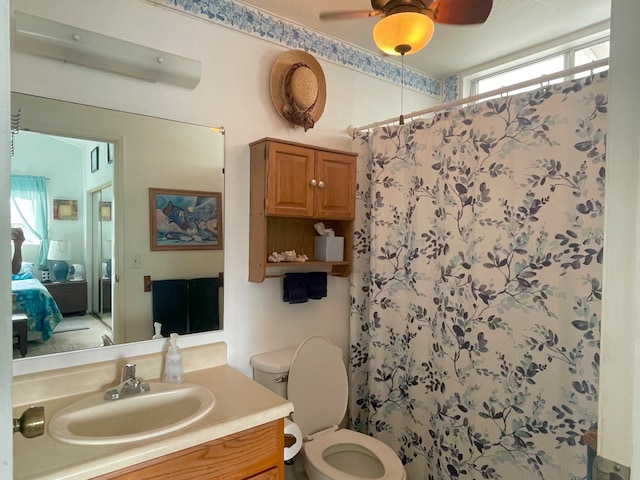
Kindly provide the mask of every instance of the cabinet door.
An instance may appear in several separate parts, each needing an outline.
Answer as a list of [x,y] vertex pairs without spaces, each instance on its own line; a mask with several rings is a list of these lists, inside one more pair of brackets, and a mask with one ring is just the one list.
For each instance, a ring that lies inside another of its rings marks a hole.
[[338,219],[345,219],[349,220],[355,218],[356,156],[345,155],[333,152],[318,151],[315,167],[315,178],[317,182],[315,189],[315,218]]
[[313,188],[310,183],[313,177],[315,150],[298,146],[270,142],[268,148],[266,207],[266,215],[296,216],[313,217]]
[[92,480],[262,480],[284,480],[283,452],[284,448],[284,421],[281,419],[183,450],[155,459],[96,477]]
[[273,468],[269,470],[256,475],[251,477],[246,480],[279,480],[280,476],[279,477],[279,472],[277,468]]

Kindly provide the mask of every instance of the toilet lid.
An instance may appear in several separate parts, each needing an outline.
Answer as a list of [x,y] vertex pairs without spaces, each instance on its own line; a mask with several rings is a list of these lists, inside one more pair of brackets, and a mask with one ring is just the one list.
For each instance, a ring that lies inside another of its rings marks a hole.
[[294,422],[298,425],[305,436],[310,435],[339,424],[346,411],[348,395],[348,385],[347,376],[340,349],[323,337],[315,336],[307,339],[298,348],[291,363],[288,380],[287,398],[294,404],[294,411],[291,415]]

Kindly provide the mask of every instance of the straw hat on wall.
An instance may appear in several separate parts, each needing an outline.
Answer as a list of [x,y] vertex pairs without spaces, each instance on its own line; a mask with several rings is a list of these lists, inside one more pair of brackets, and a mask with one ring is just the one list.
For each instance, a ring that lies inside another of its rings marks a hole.
[[310,54],[301,50],[290,50],[280,55],[275,61],[271,69],[270,84],[271,98],[276,111],[286,120],[295,125],[303,127],[305,131],[313,127],[323,113],[326,100],[326,85],[324,73],[318,61]]

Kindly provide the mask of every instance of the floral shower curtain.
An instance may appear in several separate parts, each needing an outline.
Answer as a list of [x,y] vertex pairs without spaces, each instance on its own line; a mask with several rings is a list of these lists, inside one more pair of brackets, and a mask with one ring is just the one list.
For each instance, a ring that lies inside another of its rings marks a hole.
[[607,77],[604,73],[526,93],[497,99],[402,126],[385,127],[356,135],[354,146],[360,152],[351,316],[350,415],[353,428],[373,435],[391,446],[404,461],[409,480],[474,479],[586,479],[587,448],[579,442],[583,433],[596,424],[597,416],[603,232]]

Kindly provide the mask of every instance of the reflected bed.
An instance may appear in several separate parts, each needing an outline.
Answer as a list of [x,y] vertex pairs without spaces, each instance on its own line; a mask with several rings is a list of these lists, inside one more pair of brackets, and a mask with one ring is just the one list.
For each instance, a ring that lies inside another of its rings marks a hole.
[[21,280],[12,280],[12,293],[15,294],[15,301],[13,307],[14,313],[17,311],[24,312],[28,318],[28,331],[34,331],[41,332],[43,341],[49,340],[55,327],[59,324],[63,317],[55,301],[47,289],[40,281],[35,278]]

